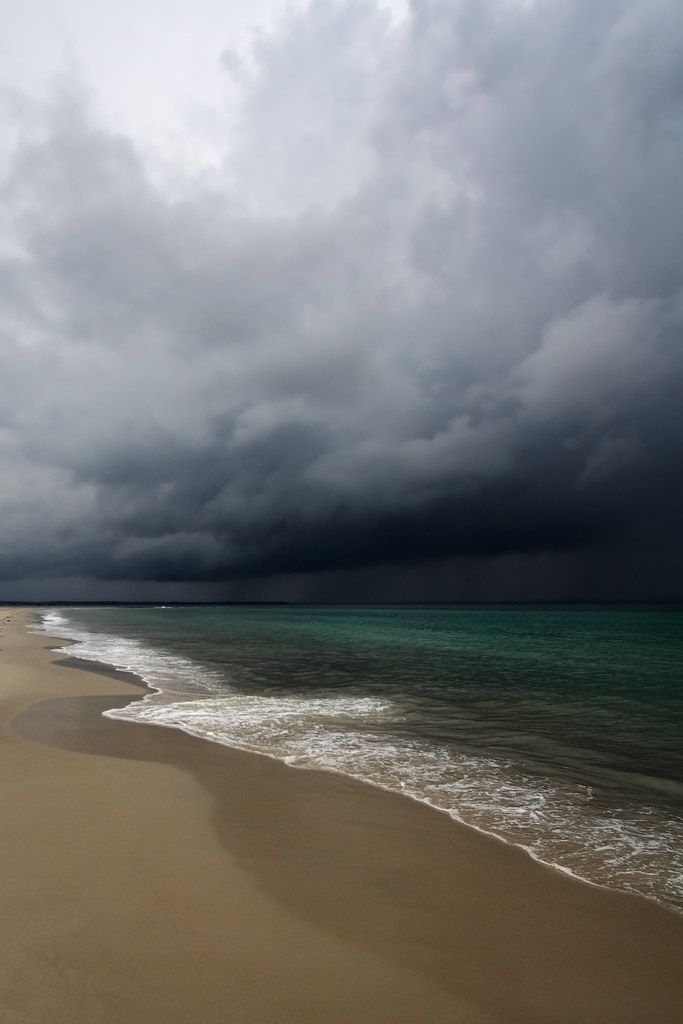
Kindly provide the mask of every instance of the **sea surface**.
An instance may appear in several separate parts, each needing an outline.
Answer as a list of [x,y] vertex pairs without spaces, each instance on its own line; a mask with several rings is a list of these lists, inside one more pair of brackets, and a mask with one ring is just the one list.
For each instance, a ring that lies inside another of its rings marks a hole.
[[41,615],[43,630],[76,641],[67,653],[136,672],[153,688],[145,698],[108,713],[109,717],[179,728],[214,742],[269,755],[300,767],[330,769],[427,802],[455,818],[524,848],[534,857],[591,882],[642,894],[683,913],[683,606],[536,605],[360,606],[245,605],[237,606],[100,607],[56,608]]

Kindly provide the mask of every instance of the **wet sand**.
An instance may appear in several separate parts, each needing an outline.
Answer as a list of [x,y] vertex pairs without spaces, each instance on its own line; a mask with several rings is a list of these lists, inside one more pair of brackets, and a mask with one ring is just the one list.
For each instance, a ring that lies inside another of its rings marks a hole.
[[9,1024],[169,1024],[350,1022],[400,1024],[515,1022],[522,1024],[674,1024],[683,1019],[682,977],[683,919],[648,902],[578,883],[413,801],[332,774],[292,769],[269,759],[228,749],[168,729],[103,719],[100,711],[141,696],[136,680],[89,665],[78,667],[51,648],[57,641],[25,631],[31,612],[0,610],[0,762],[2,805],[0,952],[0,1020]]

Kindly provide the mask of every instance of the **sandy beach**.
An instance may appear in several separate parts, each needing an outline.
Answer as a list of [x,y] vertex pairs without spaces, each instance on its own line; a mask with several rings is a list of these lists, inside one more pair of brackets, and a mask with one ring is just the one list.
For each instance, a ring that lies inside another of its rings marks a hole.
[[50,649],[65,642],[26,631],[33,612],[0,608],[0,761],[2,805],[0,952],[0,1020],[5,1024],[173,1024],[182,1022],[418,1024],[508,1022],[519,1024],[673,1024],[683,1019],[683,919],[642,899],[588,886],[530,860],[524,853],[466,828],[421,804],[330,773],[292,769],[273,760],[221,747],[174,730],[104,719],[101,712],[142,694],[138,681],[95,665],[77,664]]

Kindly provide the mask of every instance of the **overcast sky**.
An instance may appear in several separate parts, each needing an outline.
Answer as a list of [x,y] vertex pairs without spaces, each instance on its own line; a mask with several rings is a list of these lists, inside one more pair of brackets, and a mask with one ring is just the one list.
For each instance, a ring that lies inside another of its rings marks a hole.
[[194,0],[0,0],[0,599],[112,598],[459,599],[683,597],[683,404],[683,6],[679,0],[322,0],[314,2]]

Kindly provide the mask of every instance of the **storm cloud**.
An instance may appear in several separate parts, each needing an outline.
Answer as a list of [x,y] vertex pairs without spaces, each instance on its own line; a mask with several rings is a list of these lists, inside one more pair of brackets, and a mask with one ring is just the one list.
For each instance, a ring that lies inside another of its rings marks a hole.
[[[283,579],[307,580],[302,596],[415,596],[443,595],[524,596],[535,573],[543,596],[681,596],[683,315],[683,8],[672,0],[536,0],[416,0],[400,20],[366,0],[319,0],[285,15],[253,40],[247,59],[217,39],[215,59],[239,103],[216,162],[163,176],[138,140],[119,132],[99,114],[77,72],[60,76],[49,99],[3,90],[0,279],[0,576],[9,591],[23,580],[91,580],[97,597],[112,585],[206,585],[206,594],[280,596]],[[614,589],[598,585],[619,565]],[[467,589],[479,570],[488,584]]]

